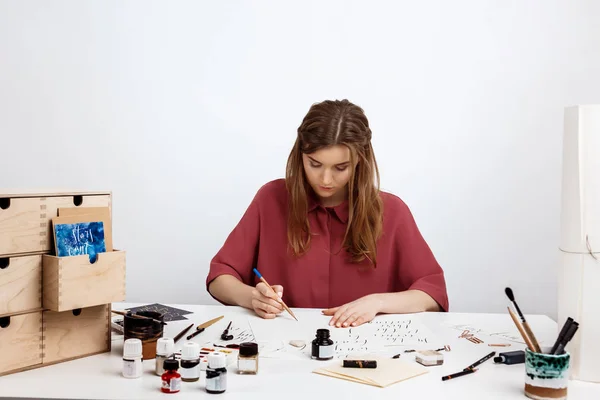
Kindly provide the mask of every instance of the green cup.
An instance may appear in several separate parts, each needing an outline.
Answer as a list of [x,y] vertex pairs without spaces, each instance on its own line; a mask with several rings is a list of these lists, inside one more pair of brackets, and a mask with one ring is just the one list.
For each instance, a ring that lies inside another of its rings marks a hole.
[[566,399],[568,386],[570,362],[570,355],[568,352],[563,354],[556,355],[532,352],[527,348],[525,351],[525,386],[524,393],[529,398],[538,400],[555,399]]

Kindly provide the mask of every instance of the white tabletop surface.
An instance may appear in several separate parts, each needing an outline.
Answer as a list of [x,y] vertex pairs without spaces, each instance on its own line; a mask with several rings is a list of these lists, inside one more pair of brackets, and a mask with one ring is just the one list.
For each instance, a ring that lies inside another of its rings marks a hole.
[[[524,364],[511,365],[495,364],[490,360],[483,364],[476,373],[443,382],[440,377],[461,370],[491,351],[503,352],[524,349],[525,345],[513,342],[511,347],[489,347],[485,344],[475,344],[465,339],[458,338],[461,332],[446,325],[468,323],[483,329],[516,331],[508,315],[499,314],[423,313],[417,316],[435,335],[451,347],[451,352],[444,352],[444,365],[427,368],[429,373],[382,388],[342,380],[311,373],[314,369],[324,366],[324,362],[313,360],[284,360],[260,358],[258,375],[237,375],[233,366],[229,369],[227,391],[217,398],[240,398],[282,399],[287,397],[326,396],[338,396],[342,399],[375,396],[379,399],[419,398],[432,399],[524,399]],[[160,378],[154,374],[155,360],[144,360],[144,374],[139,380],[122,378],[122,337],[113,341],[112,352],[0,377],[0,397],[116,399],[191,398],[210,395],[205,392],[203,382],[183,383],[179,394],[165,394],[160,391]],[[187,315],[188,320],[170,322],[165,327],[165,336],[173,336],[192,322],[197,324],[220,315],[229,317],[249,315],[249,311],[236,307],[181,305],[172,306],[194,312]],[[557,333],[556,323],[546,316],[530,315],[527,319],[542,345],[552,345]],[[596,384],[571,380],[568,391],[568,399],[600,399],[600,384]],[[487,343],[503,342],[483,335],[477,335]],[[113,309],[122,309],[136,304],[114,304]],[[401,359],[413,361],[410,355],[402,355]],[[319,313],[319,310],[297,310],[303,312]],[[390,356],[401,351],[395,348],[389,352]],[[279,322],[276,318],[273,322],[275,330]]]

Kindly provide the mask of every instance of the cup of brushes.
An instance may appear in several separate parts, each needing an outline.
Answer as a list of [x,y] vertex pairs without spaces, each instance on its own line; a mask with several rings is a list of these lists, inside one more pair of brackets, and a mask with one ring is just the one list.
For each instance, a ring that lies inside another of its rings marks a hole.
[[541,348],[525,317],[518,306],[511,288],[506,288],[505,293],[514,306],[516,313],[508,306],[508,312],[527,346],[525,350],[525,382],[524,393],[526,397],[534,399],[566,399],[569,376],[570,360],[570,354],[564,350],[566,346],[574,336],[580,325],[571,318],[568,318],[561,330],[556,341],[552,347]]

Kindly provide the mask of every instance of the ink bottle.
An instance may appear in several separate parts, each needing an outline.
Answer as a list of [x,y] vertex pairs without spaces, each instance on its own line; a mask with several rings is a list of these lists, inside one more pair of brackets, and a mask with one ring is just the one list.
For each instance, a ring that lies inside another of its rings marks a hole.
[[322,360],[329,360],[333,358],[334,354],[334,342],[330,338],[330,333],[328,329],[318,329],[316,333],[316,338],[312,342],[312,350],[311,355],[313,359]]
[[161,377],[161,391],[165,393],[176,393],[180,391],[181,385],[181,375],[177,371],[179,367],[179,362],[175,359],[173,354],[173,358],[169,358],[164,361],[163,366],[165,371]]
[[174,339],[170,338],[162,337],[157,340],[156,350],[156,354],[155,371],[156,375],[161,376],[164,372],[164,361],[172,355],[174,351]]
[[200,361],[199,358],[200,348],[198,344],[193,342],[188,342],[184,344],[182,349],[181,360],[181,373],[182,381],[187,382],[194,382],[199,380],[200,376],[199,369],[199,365]]
[[258,370],[258,344],[251,342],[240,343],[238,358],[238,374],[257,374]]
[[222,353],[212,353],[208,355],[208,366],[206,372],[206,379],[205,388],[208,393],[213,394],[219,394],[225,392],[227,384],[226,355]]
[[124,344],[123,357],[123,369],[122,373],[125,378],[140,378],[142,374],[142,343],[140,339],[132,339],[134,338],[125,340]]

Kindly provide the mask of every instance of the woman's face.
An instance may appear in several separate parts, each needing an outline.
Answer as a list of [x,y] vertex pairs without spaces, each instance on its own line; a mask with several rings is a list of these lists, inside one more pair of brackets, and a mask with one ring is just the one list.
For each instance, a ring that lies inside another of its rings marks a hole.
[[348,147],[344,145],[336,145],[320,149],[310,154],[303,154],[303,164],[307,180],[314,191],[319,197],[324,206],[334,206],[345,200],[347,193],[347,185],[351,176],[351,171],[354,166],[351,164],[350,151]]

